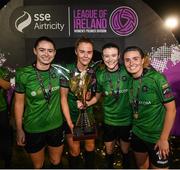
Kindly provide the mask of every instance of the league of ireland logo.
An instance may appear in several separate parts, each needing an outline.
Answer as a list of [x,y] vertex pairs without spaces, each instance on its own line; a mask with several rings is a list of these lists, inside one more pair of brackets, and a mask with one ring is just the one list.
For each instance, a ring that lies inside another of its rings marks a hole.
[[121,7],[115,9],[112,13],[110,17],[109,23],[111,28],[114,33],[120,36],[127,36],[131,34],[136,30],[138,23],[138,17],[135,11],[129,7],[125,6],[121,6]]
[[29,13],[25,11],[23,11],[23,15],[22,15],[16,19],[15,23],[15,27],[19,32],[24,33],[23,30],[31,24],[32,19]]

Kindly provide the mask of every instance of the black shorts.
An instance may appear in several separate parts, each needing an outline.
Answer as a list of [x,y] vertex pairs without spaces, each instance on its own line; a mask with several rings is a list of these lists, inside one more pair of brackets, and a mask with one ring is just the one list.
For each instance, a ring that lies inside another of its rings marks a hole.
[[35,153],[39,151],[44,147],[47,146],[58,147],[64,144],[64,131],[62,126],[59,127],[55,129],[44,132],[38,133],[31,133],[25,132],[25,136],[26,142],[25,148],[28,153]]
[[167,158],[164,158],[166,159],[160,157],[158,153],[158,150],[154,150],[155,143],[153,143],[147,142],[141,139],[133,133],[132,132],[131,146],[133,150],[133,151],[138,152],[144,153],[146,152],[149,154],[149,158],[152,164],[157,167],[160,168],[164,168],[169,167],[170,162],[171,158],[171,152]]
[[66,121],[63,123],[63,128],[65,132],[65,134],[71,134],[71,131]]
[[113,126],[105,124],[103,126],[103,138],[104,142],[109,142],[117,139],[118,140],[122,139],[122,140],[126,142],[130,142],[131,136],[131,126]]

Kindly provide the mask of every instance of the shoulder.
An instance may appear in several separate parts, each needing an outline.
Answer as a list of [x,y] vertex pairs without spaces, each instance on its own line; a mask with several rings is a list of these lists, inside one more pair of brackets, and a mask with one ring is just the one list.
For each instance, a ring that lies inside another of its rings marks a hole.
[[125,64],[120,64],[119,67],[121,72],[128,73],[124,65]]
[[102,64],[97,68],[96,73],[98,75],[105,74],[106,72],[106,68],[104,64]]
[[122,77],[132,78],[131,74],[127,72],[126,68],[125,68],[124,64],[120,64],[119,67],[120,67],[119,71],[120,69],[120,73]]
[[145,70],[145,75],[144,73],[145,76],[155,80],[164,79],[166,79],[166,76],[164,74],[159,72],[153,68],[150,68]]
[[168,85],[169,87],[168,82],[166,76],[164,74],[157,71],[153,68],[149,68],[151,69],[148,69],[144,75],[145,81],[147,80],[148,82],[150,79],[151,83],[152,81],[158,85],[159,87],[163,87],[164,85]]
[[17,68],[16,71],[21,72],[26,72],[33,69],[33,66],[31,64],[30,66],[26,66]]
[[34,73],[34,69],[33,66],[24,66],[26,67],[21,67],[16,69],[16,76],[24,76],[22,77],[29,75],[27,74],[31,75],[32,73],[33,71]]

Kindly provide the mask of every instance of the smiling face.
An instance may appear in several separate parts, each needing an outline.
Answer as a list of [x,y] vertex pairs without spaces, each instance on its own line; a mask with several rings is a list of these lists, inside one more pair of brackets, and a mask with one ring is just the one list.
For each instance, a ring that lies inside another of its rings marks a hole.
[[54,58],[56,53],[56,51],[53,44],[50,42],[45,40],[41,40],[43,41],[40,41],[36,47],[36,48],[33,49],[33,51],[37,58],[37,63],[36,61],[37,69],[39,66],[39,69],[46,67],[50,67],[49,66]]
[[119,61],[120,55],[118,53],[118,49],[113,47],[109,47],[111,48],[105,48],[103,51],[103,60],[106,66],[109,71],[116,71],[119,67]]
[[142,57],[138,51],[134,50],[135,51],[129,51],[125,52],[124,57],[124,63],[126,68],[129,73],[131,73],[134,78],[136,78],[140,77],[143,71],[143,68],[144,58],[142,58]]
[[82,70],[81,71],[88,67],[89,63],[90,63],[93,56],[93,47],[91,43],[81,42],[76,49],[75,52],[77,56],[77,65],[78,69]]

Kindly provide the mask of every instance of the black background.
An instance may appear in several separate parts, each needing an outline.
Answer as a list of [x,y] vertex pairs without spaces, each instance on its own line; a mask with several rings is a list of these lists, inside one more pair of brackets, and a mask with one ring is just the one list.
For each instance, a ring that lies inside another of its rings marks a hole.
[[163,20],[165,20],[167,16],[171,15],[175,15],[178,16],[179,21],[179,25],[178,28],[172,31],[178,40],[180,44],[180,0],[142,0],[146,3],[160,16]]

